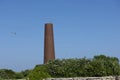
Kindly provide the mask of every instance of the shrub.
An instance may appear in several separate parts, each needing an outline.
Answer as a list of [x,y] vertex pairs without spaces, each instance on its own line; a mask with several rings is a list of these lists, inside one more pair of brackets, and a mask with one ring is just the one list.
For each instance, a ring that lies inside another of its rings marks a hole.
[[48,73],[47,67],[44,65],[37,65],[30,73],[28,76],[29,78],[29,80],[41,80],[45,78],[50,78],[51,77]]

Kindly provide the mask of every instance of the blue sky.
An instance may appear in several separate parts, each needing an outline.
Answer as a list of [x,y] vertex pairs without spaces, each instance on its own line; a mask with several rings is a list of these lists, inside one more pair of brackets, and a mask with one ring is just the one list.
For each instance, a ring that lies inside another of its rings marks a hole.
[[[56,58],[62,59],[65,58],[81,58],[86,56],[87,58],[91,58],[95,55],[104,54],[108,56],[112,56],[117,57],[120,59],[120,9],[120,1],[118,0],[0,0],[0,68],[7,68],[15,70],[15,71],[19,71],[32,68],[37,64],[42,64],[43,62],[44,44],[44,24],[49,22],[54,24],[54,34],[55,42]],[[16,35],[12,34],[16,31]]]

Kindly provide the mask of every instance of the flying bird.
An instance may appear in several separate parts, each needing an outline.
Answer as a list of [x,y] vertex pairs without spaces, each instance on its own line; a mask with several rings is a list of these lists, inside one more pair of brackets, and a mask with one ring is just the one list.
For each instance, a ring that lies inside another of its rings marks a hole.
[[11,36],[16,36],[16,32],[11,32],[11,34],[10,32]]

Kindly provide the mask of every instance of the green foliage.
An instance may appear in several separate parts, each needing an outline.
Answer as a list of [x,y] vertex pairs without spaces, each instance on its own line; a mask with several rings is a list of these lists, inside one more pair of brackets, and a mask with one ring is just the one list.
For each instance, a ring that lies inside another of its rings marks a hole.
[[29,74],[31,71],[32,70],[27,70],[29,69],[19,72],[23,75],[23,78],[26,78]]
[[90,60],[90,59],[83,58],[79,59],[66,59],[60,60],[58,59],[54,61],[50,61],[47,65],[49,74],[53,77],[78,77],[83,76],[81,77],[86,77],[97,76],[95,77],[102,76],[107,76],[114,75],[112,76],[119,75],[120,75],[120,70],[119,59],[115,57],[110,57],[103,55],[97,55],[99,56],[94,56],[94,58]]
[[84,58],[76,59],[78,58],[72,59],[61,59],[63,60],[58,59],[53,61],[50,61],[46,64],[38,65],[32,70],[27,70],[19,72],[17,72],[17,73],[11,70],[7,69],[1,69],[0,72],[0,79],[18,79],[29,78],[29,80],[41,80],[45,78],[56,77],[93,77],[110,76],[115,76],[120,75],[120,68],[119,59],[115,57],[111,57],[103,55],[97,55],[95,56],[91,59]]
[[86,76],[87,70],[90,70],[86,68],[90,67],[90,65],[89,65],[91,61],[85,58],[81,58],[83,59],[66,59],[60,60],[50,61],[47,65],[47,66],[49,70],[48,70],[50,75],[54,77],[75,77],[82,76]]
[[0,69],[0,80],[3,79],[22,79],[27,77],[30,71],[31,70],[27,70],[20,72],[15,72],[9,69]]
[[[105,75],[103,76],[116,75],[120,75],[120,67],[118,58],[114,57],[111,57],[103,55],[98,55],[100,56],[94,56],[92,63],[92,67],[93,65],[95,72],[96,70],[96,76],[100,76]],[[98,70],[98,68],[99,68],[99,69]]]
[[15,77],[15,72],[9,69],[1,69],[0,72],[0,77],[4,79],[14,79]]
[[16,75],[15,79],[20,79],[24,78],[24,76],[21,72],[17,72]]
[[46,66],[44,65],[37,65],[30,73],[28,76],[29,78],[29,80],[43,80],[41,79],[52,77],[48,74],[48,70]]

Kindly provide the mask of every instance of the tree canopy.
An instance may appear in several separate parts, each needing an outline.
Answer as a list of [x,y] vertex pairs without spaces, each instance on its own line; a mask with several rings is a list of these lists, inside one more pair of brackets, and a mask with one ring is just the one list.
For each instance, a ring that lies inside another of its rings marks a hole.
[[[33,75],[38,77],[39,79],[42,74],[46,74],[46,76],[44,75],[46,77],[94,77],[109,76],[113,76],[120,75],[120,68],[119,59],[115,57],[111,57],[103,55],[97,55],[95,56],[91,59],[84,58],[80,58],[64,59],[58,59],[53,61],[49,61],[47,64],[41,65],[36,66],[33,71],[31,76]],[[35,79],[30,79],[33,80]]]
[[29,80],[42,80],[44,78],[55,77],[53,78],[58,77],[56,78],[63,77],[93,77],[110,76],[115,76],[120,75],[120,68],[119,59],[115,57],[113,57],[102,55],[95,55],[92,59],[84,58],[86,57],[82,58],[78,58],[64,59],[58,59],[49,61],[48,63],[35,66],[36,67],[32,70],[27,70],[19,72],[15,72],[9,69],[0,69],[0,78],[7,79],[16,79],[29,78]]

